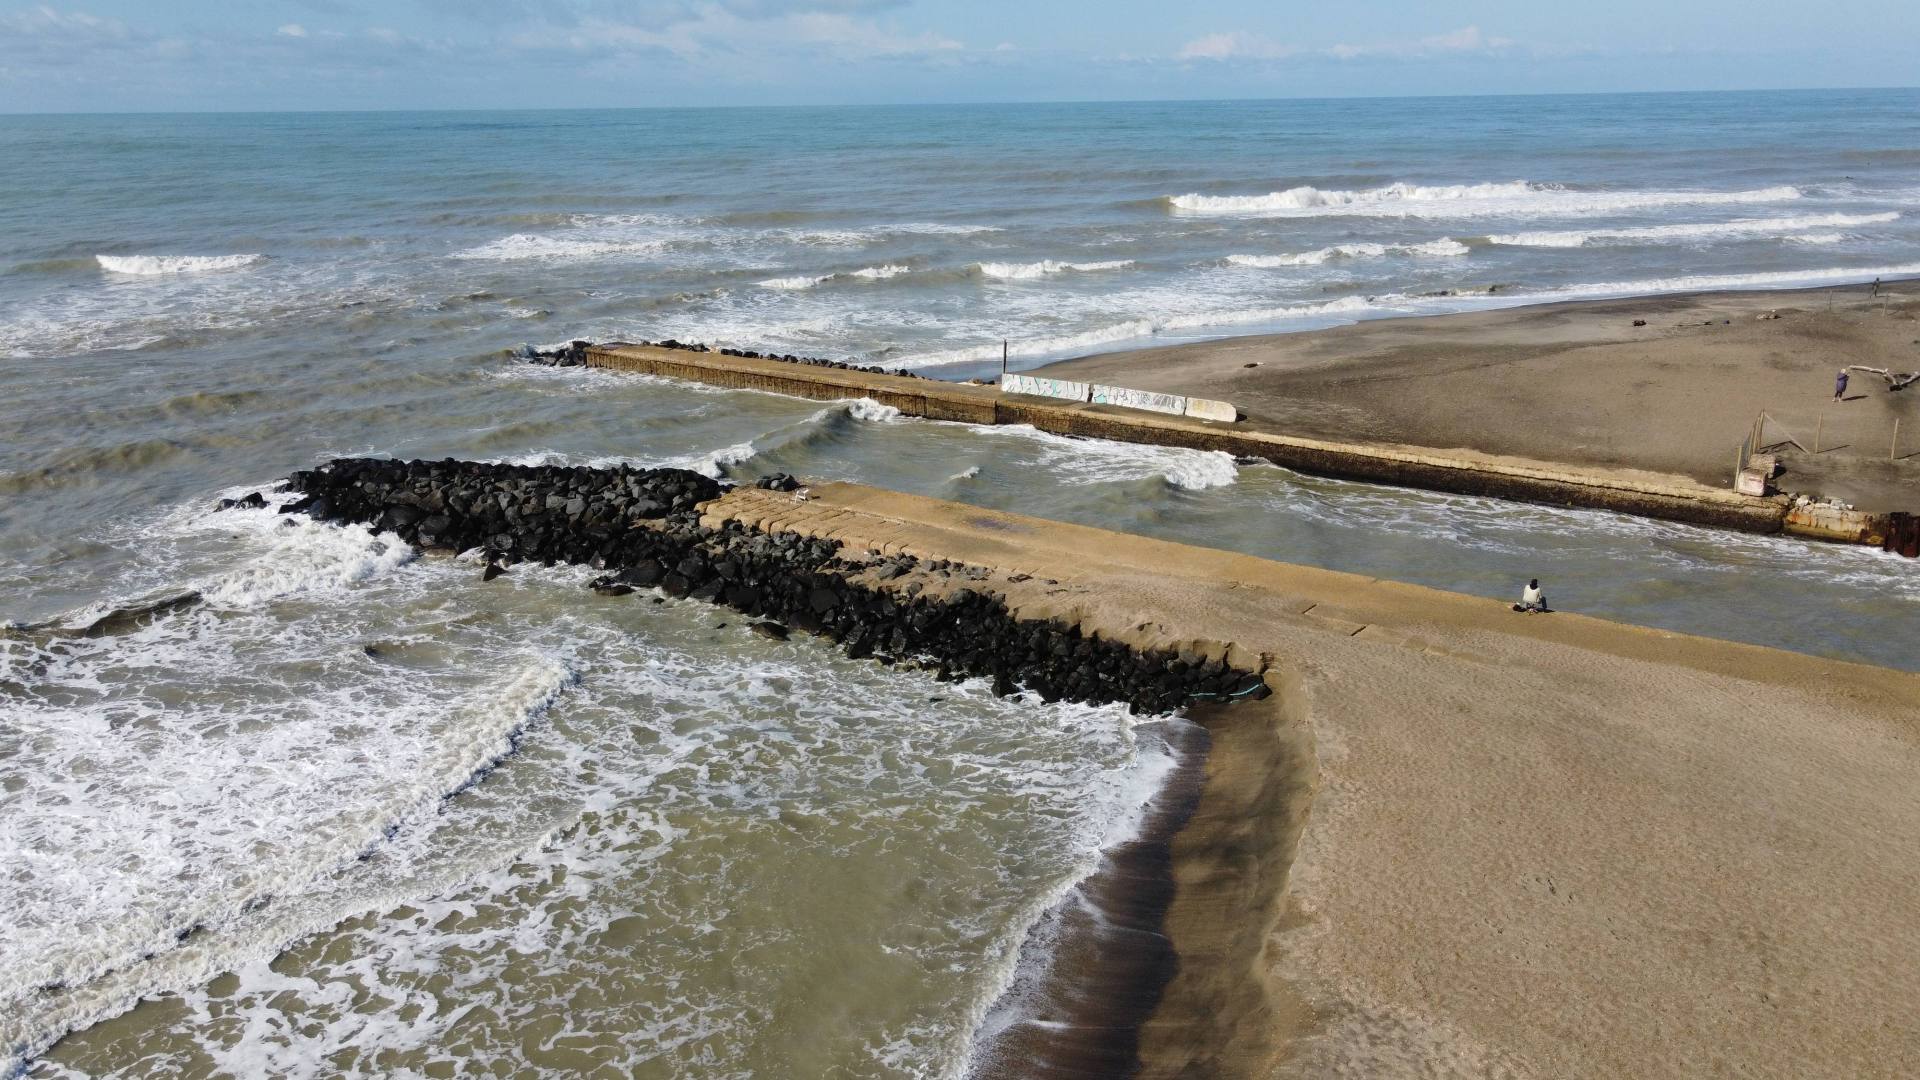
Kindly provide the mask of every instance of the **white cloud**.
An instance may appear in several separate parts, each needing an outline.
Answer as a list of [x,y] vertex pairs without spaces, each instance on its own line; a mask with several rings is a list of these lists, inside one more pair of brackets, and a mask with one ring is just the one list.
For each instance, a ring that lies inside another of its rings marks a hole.
[[704,9],[717,9],[744,19],[775,19],[812,13],[863,14],[906,6],[911,0],[414,0],[431,11],[483,23],[573,26],[600,23],[656,30],[697,18]]
[[1341,60],[1381,57],[1388,58],[1413,58],[1452,54],[1490,53],[1507,49],[1516,44],[1510,38],[1486,36],[1477,26],[1468,26],[1453,31],[1416,39],[1394,40],[1355,44],[1343,43],[1317,49],[1310,49],[1284,44],[1258,34],[1241,31],[1212,33],[1187,42],[1175,53],[1175,59],[1182,61],[1254,61],[1312,57],[1316,56]]
[[66,41],[125,41],[133,36],[126,24],[114,19],[99,17],[76,11],[62,12],[46,4],[9,15],[0,15],[0,29],[13,34]]
[[869,57],[924,55],[959,50],[964,47],[961,42],[930,31],[917,34],[904,34],[884,28],[873,21],[836,13],[816,12],[792,16],[787,18],[803,43],[827,48],[838,53]]
[[1352,59],[1370,57],[1418,57],[1445,54],[1492,52],[1503,50],[1515,44],[1510,38],[1485,36],[1477,26],[1468,26],[1449,32],[1417,39],[1366,44],[1338,44],[1325,51],[1336,59]]
[[909,33],[842,11],[820,10],[829,6],[844,8],[876,6],[856,0],[831,5],[819,3],[777,5],[792,8],[810,8],[778,15],[768,14],[776,5],[768,0],[748,3],[704,4],[691,16],[654,25],[588,18],[575,25],[560,27],[549,25],[513,36],[513,43],[523,48],[557,48],[592,53],[615,49],[661,51],[685,59],[709,59],[716,56],[773,57],[803,51],[850,61],[927,56],[964,50],[963,43],[933,32]]
[[276,31],[277,35],[293,38],[304,38],[308,36],[308,31],[301,25],[294,22],[280,26]]
[[1272,41],[1262,36],[1243,32],[1209,34],[1186,43],[1176,55],[1179,60],[1278,59],[1296,54],[1296,49]]

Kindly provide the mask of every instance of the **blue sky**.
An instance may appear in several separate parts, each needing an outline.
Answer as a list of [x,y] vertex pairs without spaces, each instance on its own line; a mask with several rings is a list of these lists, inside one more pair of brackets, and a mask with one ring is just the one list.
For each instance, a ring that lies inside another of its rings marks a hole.
[[1569,5],[1553,0],[1349,0],[1169,2],[1165,0],[83,0],[32,5],[0,0],[0,111],[203,110],[727,105],[1463,94],[1912,85],[1920,81],[1920,2],[1911,0],[1633,0]]

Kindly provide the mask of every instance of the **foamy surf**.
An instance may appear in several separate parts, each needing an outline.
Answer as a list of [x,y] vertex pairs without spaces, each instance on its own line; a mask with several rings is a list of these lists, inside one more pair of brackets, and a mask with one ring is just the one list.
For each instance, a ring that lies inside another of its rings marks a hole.
[[1539,290],[1529,295],[1541,297],[1592,298],[1662,293],[1802,287],[1866,282],[1877,279],[1920,275],[1920,262],[1869,267],[1841,267],[1742,274],[1694,275],[1627,281],[1586,283]]
[[1571,216],[1690,205],[1759,204],[1801,199],[1801,189],[1787,185],[1736,191],[1618,191],[1586,190],[1517,180],[1512,182],[1433,186],[1399,183],[1366,190],[1322,190],[1308,185],[1262,195],[1215,195],[1191,194],[1166,197],[1166,204],[1178,214],[1304,217],[1331,215],[1408,217]]
[[755,282],[761,287],[775,290],[794,291],[814,288],[836,280],[880,281],[911,273],[912,267],[898,264],[889,264],[880,266],[867,267],[843,273],[778,277]]
[[983,277],[1012,281],[1033,280],[1062,273],[1085,273],[1125,269],[1135,265],[1133,260],[1114,260],[1083,262],[1070,262],[1049,260],[1027,263],[988,262],[976,264],[974,270]]
[[[337,647],[337,606],[288,622],[261,602],[295,593],[344,596],[343,588],[408,560],[385,557],[386,542],[357,529],[313,533],[269,510],[212,513],[197,501],[145,528],[145,544],[162,549],[218,536],[239,542],[241,569],[205,585],[211,603],[164,614],[112,635],[43,649],[18,673],[58,690],[0,722],[46,773],[10,810],[10,832],[31,852],[59,852],[59,864],[43,867],[26,891],[6,895],[12,916],[0,930],[0,1065],[38,1050],[62,1032],[123,1011],[138,997],[194,985],[247,960],[271,958],[293,934],[313,932],[353,912],[301,904],[322,879],[360,862],[371,849],[432,815],[441,802],[510,753],[520,734],[572,678],[566,665],[540,658],[464,704],[404,669],[326,687],[324,669],[298,660],[302,649]],[[377,756],[359,752],[362,737],[386,740]]]
[[[1194,311],[1128,320],[1069,333],[1026,339],[1009,339],[1008,355],[1029,358],[1067,356],[1104,346],[1144,340],[1163,334],[1255,324],[1283,324],[1294,321],[1336,319],[1394,310],[1407,297],[1395,296],[1347,297],[1325,302]],[[1003,352],[1000,341],[967,347],[934,352],[910,358],[910,365],[919,369],[999,360]]]
[[452,258],[466,260],[503,261],[533,260],[558,261],[637,255],[652,256],[665,252],[669,242],[666,238],[648,237],[621,239],[555,236],[536,234],[513,234],[485,244],[455,252]]
[[1435,257],[1460,257],[1471,253],[1468,246],[1448,237],[1433,241],[1414,244],[1351,243],[1335,245],[1303,253],[1268,255],[1232,254],[1225,259],[1229,265],[1253,268],[1277,268],[1320,265],[1334,260],[1376,258],[1388,256]]
[[101,269],[107,272],[135,276],[158,276],[235,270],[255,265],[264,260],[265,256],[257,253],[212,256],[156,255],[134,255],[130,256],[96,255],[95,259]]
[[1686,223],[1639,227],[1533,231],[1489,235],[1488,243],[1510,246],[1557,248],[1575,248],[1598,243],[1639,242],[1682,242],[1699,240],[1765,238],[1805,239],[1802,234],[1809,230],[1854,227],[1894,222],[1902,216],[1897,211],[1871,214],[1828,214],[1739,219],[1722,222]]
[[1171,487],[1195,492],[1232,485],[1238,480],[1238,466],[1228,453],[1069,437],[1045,432],[1028,425],[998,425],[976,429],[985,435],[1029,440],[1040,450],[1040,464],[1047,475],[1064,484],[1083,485],[1137,481],[1154,477]]

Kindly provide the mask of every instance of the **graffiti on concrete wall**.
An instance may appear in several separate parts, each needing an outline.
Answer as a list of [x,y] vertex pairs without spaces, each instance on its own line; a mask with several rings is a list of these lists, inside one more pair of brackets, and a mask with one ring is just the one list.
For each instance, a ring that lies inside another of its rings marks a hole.
[[1002,392],[1040,396],[1083,402],[1088,400],[1092,389],[1089,383],[1037,377],[1021,374],[1003,373],[1000,386]]
[[1129,408],[1181,415],[1185,412],[1187,405],[1186,397],[1095,384],[1092,388],[1091,401],[1096,404],[1106,404]]

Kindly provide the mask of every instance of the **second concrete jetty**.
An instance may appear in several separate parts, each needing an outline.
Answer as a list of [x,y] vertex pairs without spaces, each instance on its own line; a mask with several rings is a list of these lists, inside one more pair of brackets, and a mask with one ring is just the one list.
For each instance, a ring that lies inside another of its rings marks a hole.
[[868,397],[915,417],[976,424],[1023,424],[1056,434],[1216,451],[1261,459],[1308,474],[1555,505],[1578,506],[1758,533],[1792,529],[1789,501],[1778,497],[1751,497],[1681,477],[1627,470],[1575,469],[1468,451],[1326,441],[1253,430],[1231,423],[1005,393],[994,387],[679,348],[611,343],[585,349],[588,366],[827,400]]

